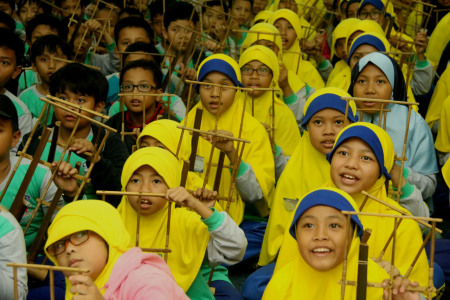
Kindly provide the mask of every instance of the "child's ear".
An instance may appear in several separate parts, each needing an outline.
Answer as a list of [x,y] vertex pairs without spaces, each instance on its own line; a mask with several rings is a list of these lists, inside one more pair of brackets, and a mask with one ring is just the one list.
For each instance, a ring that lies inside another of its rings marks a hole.
[[23,66],[19,65],[17,66],[16,66],[11,78],[14,80],[14,78],[15,80],[17,76],[19,76],[22,71],[22,67]]
[[[162,94],[164,92],[160,87],[156,92],[156,94]],[[156,99],[157,102],[161,102],[163,97],[161,96],[157,96]]]
[[37,73],[36,65],[35,62],[32,62],[32,68],[33,72]]
[[101,102],[96,103],[94,109],[95,111],[100,113],[102,112],[105,105],[105,101],[101,101]]
[[21,135],[21,131],[19,130],[17,130],[17,131],[13,133],[11,144],[10,148],[14,148],[16,146],[20,139]]

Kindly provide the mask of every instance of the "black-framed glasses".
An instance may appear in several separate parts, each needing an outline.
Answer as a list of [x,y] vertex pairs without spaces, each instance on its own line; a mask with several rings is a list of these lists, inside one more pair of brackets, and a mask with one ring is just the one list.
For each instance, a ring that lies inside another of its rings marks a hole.
[[362,11],[358,14],[359,18],[364,19],[368,19],[370,17],[372,19],[378,19],[380,16],[382,12],[377,10],[375,10],[370,12]]
[[120,87],[122,92],[133,92],[134,90],[134,88],[136,88],[141,92],[150,92],[154,89],[156,90],[157,88],[149,84],[122,84]]
[[241,73],[244,75],[252,75],[255,70],[259,76],[267,76],[272,73],[271,72],[270,68],[263,66],[259,67],[255,69],[248,66],[244,66],[243,68],[242,66]]
[[83,231],[75,232],[68,237],[64,239],[58,241],[52,244],[47,248],[47,252],[52,256],[56,256],[63,253],[66,249],[69,241],[73,245],[77,246],[82,244],[86,242],[89,238],[91,233],[87,230]]

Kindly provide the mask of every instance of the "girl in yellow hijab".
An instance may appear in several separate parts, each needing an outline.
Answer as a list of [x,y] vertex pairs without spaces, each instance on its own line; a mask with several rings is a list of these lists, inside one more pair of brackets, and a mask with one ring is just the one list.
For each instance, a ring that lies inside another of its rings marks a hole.
[[45,247],[45,252],[52,262],[59,266],[90,269],[89,273],[79,274],[73,274],[69,272],[64,272],[66,277],[66,299],[71,299],[75,295],[91,297],[103,295],[104,299],[146,299],[150,293],[156,299],[188,299],[181,288],[177,285],[166,263],[156,254],[145,254],[138,248],[129,249],[130,237],[116,209],[106,202],[97,200],[85,200],[71,203],[62,208],[56,216],[48,230],[48,237]]
[[435,143],[435,147],[437,151],[438,156],[440,165],[444,165],[445,162],[448,158],[448,153],[450,153],[450,94],[445,100],[442,105],[439,128]]
[[[222,263],[233,264],[241,260],[246,246],[244,234],[225,212],[219,213],[206,202],[202,202],[190,194],[183,188],[179,187],[181,174],[178,160],[169,151],[156,147],[146,147],[138,150],[129,157],[124,166],[121,179],[123,191],[140,192],[163,193],[166,197],[151,197],[123,196],[118,210],[131,237],[131,245],[146,248],[164,249],[166,244],[168,221],[170,219],[169,250],[167,262],[177,282],[191,299],[211,299],[212,295],[205,281],[199,272],[205,254],[207,251],[209,263],[218,264]],[[220,248],[221,240],[225,236],[234,236],[233,242],[230,248],[224,249]],[[168,212],[169,201],[190,208],[192,211],[172,207],[170,217]],[[137,210],[141,210],[140,221],[139,240],[137,240]]]
[[300,140],[300,132],[298,129],[296,120],[292,112],[283,101],[278,98],[280,92],[278,84],[279,73],[279,68],[277,58],[274,52],[265,46],[256,45],[251,47],[244,51],[240,58],[239,63],[241,70],[242,81],[245,87],[250,88],[271,88],[277,91],[261,91],[247,92],[247,96],[242,94],[241,97],[248,97],[250,101],[246,101],[246,111],[251,114],[265,126],[269,130],[274,127],[274,132],[269,132],[269,136],[274,135],[275,151],[275,157],[281,156],[284,162],[284,156],[291,156]]
[[324,83],[319,73],[312,63],[302,59],[302,55],[300,47],[300,39],[306,36],[302,27],[303,26],[299,17],[292,11],[288,9],[279,9],[272,14],[269,18],[268,23],[274,25],[279,31],[282,38],[283,58],[283,62],[289,70],[291,70],[300,76],[302,80],[317,90],[324,87]]
[[[425,119],[425,120],[431,129],[433,133],[437,133],[440,126],[439,124],[440,122],[441,114],[443,110],[442,108],[445,100],[450,94],[450,67],[447,66],[445,70],[440,77],[436,84],[436,86],[431,99],[430,102]],[[450,13],[448,16],[450,17]]]
[[[276,190],[270,204],[271,211],[258,264],[264,266],[275,260],[283,240],[283,235],[290,220],[295,207],[301,197],[312,190],[321,186],[329,179],[329,164],[326,160],[326,154],[329,153],[337,135],[344,128],[345,120],[346,101],[339,97],[350,95],[344,91],[336,88],[324,88],[313,94],[308,100],[305,106],[305,117],[303,121],[304,131],[301,140],[286,166],[277,184]],[[350,100],[349,105],[347,122],[356,122],[356,104]]]
[[[325,300],[338,299],[341,291],[341,286],[339,282],[342,278],[344,263],[346,240],[350,240],[349,250],[347,255],[346,280],[357,282],[360,239],[364,231],[359,216],[351,215],[351,228],[347,231],[347,217],[340,211],[359,211],[355,202],[347,193],[335,188],[324,188],[315,190],[304,196],[296,210],[288,232],[288,238],[296,249],[293,249],[293,256],[289,257],[290,261],[275,273],[266,288],[262,299],[321,299]],[[384,270],[369,258],[368,265],[367,282],[380,283],[389,276]],[[383,299],[383,289],[367,287],[367,299]],[[355,299],[356,291],[356,286],[347,285],[345,289],[345,299]],[[334,253],[327,255],[330,251]],[[312,253],[321,253],[316,255]]]
[[278,84],[282,93],[283,101],[291,110],[294,114],[298,125],[301,131],[301,122],[303,115],[303,107],[306,100],[314,91],[314,89],[304,82],[296,73],[291,70],[287,69],[282,60],[282,53],[283,49],[281,36],[277,28],[271,24],[265,23],[260,23],[253,26],[244,41],[241,48],[241,55],[248,48],[255,45],[260,45],[265,46],[273,51],[278,58],[279,70],[280,75],[278,80]]

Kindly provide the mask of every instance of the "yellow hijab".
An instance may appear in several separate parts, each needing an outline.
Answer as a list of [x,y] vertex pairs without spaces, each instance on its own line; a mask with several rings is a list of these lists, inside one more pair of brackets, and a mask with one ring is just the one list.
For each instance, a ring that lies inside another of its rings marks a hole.
[[[260,40],[265,40],[269,41],[274,42],[278,49],[278,62],[281,63],[283,62],[283,55],[282,42],[281,37],[278,30],[274,25],[267,23],[258,23],[250,28],[250,31],[247,35],[241,47],[241,55],[247,48],[251,46],[256,42]],[[305,82],[294,72],[287,67],[288,71],[288,79],[289,85],[293,91],[295,93],[305,86]],[[288,94],[283,96],[289,96]]]
[[[141,142],[143,137],[148,136],[153,137],[167,147],[172,154],[176,155],[179,142],[181,138],[180,151],[179,149],[178,158],[180,165],[180,169],[182,170],[184,162],[189,160],[191,152],[191,136],[185,132],[182,139],[181,139],[182,130],[177,127],[179,123],[172,120],[164,119],[160,119],[146,125],[137,140],[137,146],[139,150],[141,147]],[[198,175],[193,172],[188,172],[185,189],[194,190],[203,186],[203,180]]]
[[442,168],[442,174],[445,181],[448,187],[449,185],[450,187],[450,160],[447,160],[447,161]]
[[[299,199],[314,189],[320,187],[329,179],[330,167],[325,155],[315,149],[310,141],[309,132],[305,129],[300,141],[286,166],[277,183],[275,194],[270,200],[269,204],[271,211],[262,246],[258,265],[265,265],[271,263],[276,257],[283,241],[283,235],[287,226],[292,217],[292,213]],[[346,105],[345,100],[337,100],[335,104],[328,104],[327,97],[319,97],[327,94],[350,97],[348,93],[342,90],[335,88],[324,88],[311,95],[305,104],[304,109],[304,115],[306,116],[309,108],[314,101],[315,107],[321,107],[313,110],[317,112],[326,108],[333,108],[340,111],[344,114]],[[349,113],[356,115],[356,106],[354,101],[350,101]]]
[[437,68],[442,54],[447,44],[450,40],[450,32],[448,29],[450,26],[450,14],[447,13],[444,18],[441,19],[431,34],[426,52],[427,59],[432,63],[432,65]]
[[440,120],[439,128],[437,136],[435,143],[435,147],[438,151],[448,153],[450,152],[450,94],[444,101],[442,106]]
[[[249,114],[245,112],[241,137],[252,142],[245,145],[244,151],[242,157],[242,161],[251,165],[264,196],[267,200],[270,192],[274,187],[275,176],[273,156],[267,132],[260,122]],[[241,100],[240,91],[237,91],[232,105],[223,113],[219,116],[217,129],[232,132],[234,137],[239,137],[241,118],[243,114],[244,104]],[[199,67],[198,74],[202,71],[202,67],[206,66],[210,72],[214,71],[223,72],[219,66],[215,66],[214,60],[220,60],[230,66],[236,75],[237,80],[241,80],[240,70],[237,62],[228,56],[223,54],[214,54],[203,61]],[[203,109],[201,125],[201,130],[214,130],[216,122],[216,116],[210,113],[205,109],[200,101],[189,113],[187,117],[187,126],[192,128],[194,123],[196,110],[198,108]],[[228,213],[238,225],[242,222],[244,213],[245,203],[235,187],[232,196],[236,201],[231,202]],[[197,173],[204,178],[210,155],[212,144],[203,139],[199,139],[197,155],[204,158],[204,168],[202,173]],[[221,182],[218,193],[221,196],[228,196],[231,185],[231,173],[229,169],[223,168],[221,178]],[[267,215],[267,203],[265,199],[256,204],[259,211],[262,216]],[[208,182],[213,187],[217,169],[217,167],[211,166]],[[212,160],[213,163],[217,163],[219,159],[220,150],[214,149]],[[226,201],[221,200],[219,203],[225,210],[227,206]],[[230,165],[229,159],[226,156],[224,165]],[[236,141],[234,146],[237,147]],[[248,97],[247,101],[251,101]]]
[[252,26],[254,26],[257,21],[267,22],[268,19],[273,12],[269,10],[266,9],[259,12],[255,17],[252,23]]
[[346,40],[347,42],[348,36],[348,32],[358,23],[362,21],[356,18],[350,18],[348,19],[342,20],[336,27],[333,31],[332,36],[331,54],[331,58],[335,55],[337,55],[335,51],[335,47],[337,40],[342,38]]
[[[287,238],[292,242],[292,252],[293,256],[289,257],[290,262],[274,273],[272,278],[266,288],[262,299],[337,299],[341,291],[341,286],[339,282],[342,278],[343,262],[331,270],[325,271],[318,271],[311,267],[303,258],[298,249],[297,241],[290,233]],[[313,191],[304,197],[296,209],[294,220],[292,223],[290,232],[294,227],[294,233],[296,236],[295,225],[302,214],[312,207],[319,205],[327,205],[339,210],[360,211],[353,200],[347,193],[335,188],[324,188]],[[357,221],[347,257],[347,267],[346,280],[353,281],[357,281],[360,239],[358,234],[363,230],[360,222],[357,216],[351,217]],[[374,262],[369,259],[367,276],[368,282],[374,282],[381,283],[383,279],[387,279],[388,275],[383,269]],[[383,295],[383,289],[367,287],[367,299],[382,299]],[[345,289],[345,299],[355,299],[356,290],[356,286],[347,285]]]
[[324,83],[317,70],[311,62],[303,60],[299,42],[302,37],[306,36],[305,32],[307,28],[301,26],[309,26],[302,23],[301,19],[292,11],[288,9],[279,9],[272,14],[269,18],[268,23],[273,25],[278,19],[284,18],[292,25],[296,32],[297,37],[296,40],[290,48],[283,52],[283,62],[288,70],[290,70],[299,75],[302,80],[317,90],[324,87]]
[[[275,144],[280,146],[286,156],[291,156],[300,140],[300,134],[295,117],[292,112],[283,101],[278,98],[280,89],[278,85],[279,73],[279,68],[277,58],[274,52],[265,46],[256,45],[249,48],[241,55],[239,62],[241,68],[249,62],[256,60],[262,63],[271,69],[272,73],[272,81],[269,87],[278,90],[275,92],[267,91],[259,97],[253,100],[253,105],[251,99],[251,95],[247,95],[250,101],[246,101],[246,111],[250,114],[254,112],[253,116],[258,120],[263,123],[274,126],[275,130]],[[273,113],[275,118],[273,125],[272,119]],[[246,97],[242,93],[240,97]]]
[[[116,209],[108,203],[98,200],[84,200],[73,202],[65,206],[59,211],[48,230],[48,238],[44,247],[47,257],[56,265],[58,265],[56,258],[48,254],[47,249],[50,245],[73,233],[86,230],[92,231],[98,234],[108,245],[108,260],[100,275],[94,280],[95,284],[100,290],[103,295],[107,291],[103,288],[108,281],[114,266],[119,257],[129,249],[129,245],[130,237]],[[66,277],[66,299],[72,299],[73,295],[70,293],[71,283]]]
[[[447,67],[441,76],[437,83],[430,102],[425,119],[430,128],[433,128],[434,123],[440,119],[442,111],[443,104],[445,100],[450,94],[450,67]],[[450,16],[450,14],[446,15]]]
[[[201,266],[210,236],[207,228],[196,213],[183,209],[175,209],[172,205],[170,224],[169,247],[171,251],[168,255],[167,263],[178,285],[187,291],[196,277]],[[179,187],[181,172],[178,161],[174,156],[166,150],[156,147],[147,147],[135,151],[126,161],[121,175],[122,190],[125,191],[130,178],[137,169],[144,165],[149,165],[162,177],[169,188]],[[145,248],[164,248],[166,242],[168,215],[168,202],[163,209],[149,216],[140,216],[139,246]],[[127,196],[123,196],[118,210],[131,237],[130,246],[136,246],[137,213],[130,204]]]

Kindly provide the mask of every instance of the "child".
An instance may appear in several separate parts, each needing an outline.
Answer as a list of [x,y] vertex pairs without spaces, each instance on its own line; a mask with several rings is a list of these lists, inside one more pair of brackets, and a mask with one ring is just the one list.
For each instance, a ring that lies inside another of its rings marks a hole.
[[[253,0],[230,0],[231,6],[231,16],[234,17],[230,20],[231,24],[231,29],[249,30],[249,25],[251,18],[251,12]],[[240,53],[241,46],[246,37],[246,33],[235,32],[233,34],[238,53]]]
[[15,31],[16,25],[14,20],[11,16],[0,10],[0,27],[3,28],[8,29],[13,32]]
[[[137,245],[141,247],[163,249],[168,235],[169,240],[168,247],[172,250],[167,255],[167,262],[177,282],[191,299],[209,299],[213,298],[203,278],[199,272],[205,252],[207,261],[213,266],[223,263],[232,264],[239,262],[242,258],[247,244],[243,232],[231,218],[224,212],[219,213],[213,208],[209,208],[214,204],[215,193],[203,193],[203,202],[197,199],[199,193],[190,194],[184,188],[180,187],[181,171],[178,160],[169,151],[156,147],[147,147],[138,150],[131,155],[124,166],[121,179],[124,192],[139,192],[162,193],[166,197],[150,197],[124,196],[118,210],[131,237],[131,245]],[[168,213],[168,200],[192,210],[172,208],[170,217]],[[140,229],[137,237],[137,214],[140,210]],[[168,218],[170,218],[170,235],[167,231]]]
[[[50,77],[58,70],[68,63],[63,60],[70,60],[71,50],[69,45],[58,37],[54,35],[48,35],[40,38],[33,44],[31,51],[31,60],[33,64],[33,69],[39,76],[41,83],[32,86],[21,93],[19,97],[28,107],[33,117],[33,122],[34,124],[44,108],[45,103],[40,100],[40,97],[46,97],[49,93]],[[50,111],[47,125],[52,124],[53,107],[49,106]],[[58,60],[59,57],[62,60]]]
[[164,39],[163,35],[164,21],[164,13],[163,8],[164,10],[163,0],[155,0],[157,1],[152,1],[149,6],[150,18],[151,19],[150,24],[152,29],[156,36],[155,41],[157,43],[161,43]]
[[[1,0],[0,3],[0,11],[2,11],[14,18],[16,18],[16,4],[14,0]],[[15,19],[16,27],[14,32],[23,40],[24,40],[25,34],[25,28],[23,24],[17,19]]]
[[349,101],[348,120],[345,120],[346,102],[339,98],[350,94],[336,88],[324,88],[313,94],[308,100],[305,106],[305,117],[303,121],[304,132],[299,144],[296,148],[277,183],[277,188],[271,200],[271,213],[265,235],[259,261],[259,265],[265,266],[274,260],[282,243],[284,233],[295,207],[302,196],[316,188],[322,186],[329,178],[329,164],[326,160],[326,154],[330,152],[335,141],[337,134],[345,127],[346,123],[352,123],[357,121],[356,106],[353,101]]
[[78,0],[56,0],[54,3],[56,7],[57,7],[61,8],[59,9],[54,8],[54,12],[62,18],[65,18],[70,17],[73,15],[80,19],[81,20],[84,11],[86,6],[86,1],[84,0],[76,1]]
[[[19,128],[23,136],[31,131],[32,121],[31,115],[26,105],[18,98],[5,88],[5,86],[9,81],[17,78],[22,69],[21,62],[24,52],[23,43],[17,35],[6,29],[0,27],[0,36],[2,37],[0,40],[0,58],[1,62],[0,67],[0,94],[4,95],[13,101],[17,111]],[[13,147],[12,151],[16,152],[18,148]]]
[[177,286],[168,267],[158,255],[148,253],[144,254],[139,248],[128,249],[130,237],[117,211],[110,205],[102,201],[94,200],[76,201],[63,208],[57,215],[48,230],[48,239],[45,246],[45,251],[50,260],[58,266],[90,269],[88,273],[76,273],[64,271],[66,278],[66,299],[70,299],[76,295],[100,299],[147,299],[149,295],[156,299],[188,299],[181,288]]
[[[14,299],[14,289],[13,268],[6,266],[6,263],[26,263],[26,249],[22,229],[17,221],[11,213],[4,207],[0,205],[0,261],[2,262],[0,265],[0,299]],[[28,291],[27,284],[27,271],[23,268],[19,268],[17,271],[17,279],[18,299],[25,300]]]
[[[342,278],[343,267],[347,268],[346,280],[357,281],[358,275],[358,258],[360,239],[363,233],[363,226],[358,215],[350,216],[351,224],[347,224],[347,216],[340,211],[360,211],[350,195],[336,188],[324,188],[312,191],[303,197],[296,210],[288,231],[292,246],[293,255],[288,263],[276,272],[265,289],[263,299],[336,299],[342,290],[339,282]],[[380,283],[389,276],[384,270],[369,258],[368,265],[367,281]],[[383,289],[367,287],[367,299],[382,300]],[[345,299],[355,299],[356,287],[348,284],[345,289]],[[347,239],[350,239],[348,254],[345,247]],[[344,259],[347,254],[347,263],[344,267]]]
[[249,48],[242,53],[239,63],[241,70],[242,83],[248,88],[273,88],[277,91],[259,91],[247,92],[247,95],[242,94],[242,102],[247,97],[246,106],[246,111],[260,121],[268,131],[269,135],[273,139],[276,165],[276,179],[278,179],[286,162],[293,153],[300,139],[300,134],[295,117],[292,112],[286,104],[278,98],[279,90],[278,81],[280,74],[277,57],[273,51],[264,46],[256,45]]
[[283,62],[287,68],[300,76],[303,81],[317,90],[324,87],[324,83],[319,73],[310,62],[302,59],[299,39],[303,38],[302,24],[298,16],[292,11],[288,9],[279,9],[270,17],[268,22],[276,27],[280,32],[282,39],[282,47],[285,52],[283,55]]
[[[119,174],[128,155],[126,147],[121,140],[119,135],[110,133],[103,148],[95,162],[92,155],[86,155],[85,152],[94,153],[95,149],[94,144],[97,139],[97,135],[100,135],[98,141],[102,141],[106,130],[93,126],[89,120],[80,117],[79,125],[75,133],[73,141],[68,150],[72,152],[70,158],[70,163],[73,167],[79,160],[82,164],[80,174],[85,174],[91,164],[95,164],[90,175],[91,179],[86,191],[86,197],[92,199],[96,197],[95,190],[120,190]],[[72,63],[65,66],[52,75],[50,83],[50,94],[54,96],[78,105],[84,108],[98,112],[102,112],[107,93],[107,83],[105,78],[100,72],[76,63]],[[66,145],[75,125],[77,117],[66,110],[54,107],[55,121],[61,121],[58,138],[58,144],[55,155],[55,160],[58,160],[63,149],[58,145]],[[33,154],[37,147],[42,130],[41,127],[33,136],[28,153]],[[47,161],[51,143],[47,143],[41,159]],[[117,205],[120,199],[116,197],[107,197],[108,201]],[[83,110],[81,114],[93,119],[93,114]]]
[[24,27],[27,28],[27,26],[28,22],[32,19],[38,14],[43,13],[43,7],[41,6],[41,2],[38,0],[20,0],[18,3],[18,11],[19,17]]
[[122,122],[125,123],[125,132],[136,132],[136,135],[125,135],[125,143],[130,154],[132,153],[132,148],[142,128],[147,124],[161,118],[169,118],[169,116],[160,100],[160,96],[139,96],[140,93],[160,94],[163,92],[161,88],[162,82],[162,75],[161,71],[157,65],[145,60],[140,60],[129,63],[121,72],[120,81],[121,92],[134,94],[130,96],[123,96],[123,103],[127,108],[122,121],[122,113],[118,113],[109,119],[106,124],[122,132]]
[[[402,73],[397,63],[386,55],[379,53],[370,53],[362,58],[353,68],[349,92],[351,96],[369,98],[406,101],[406,88]],[[436,187],[436,173],[438,172],[432,134],[424,119],[416,111],[411,111],[408,135],[406,143],[406,158],[404,174],[408,181],[421,191],[423,199],[428,200],[433,194]],[[381,120],[381,124],[386,123],[386,130],[394,142],[394,147],[398,156],[402,154],[405,131],[405,125],[407,121],[408,110],[407,106],[392,103],[384,106],[391,111],[386,113],[386,120]],[[359,108],[364,108],[362,121],[379,124],[381,103],[363,102],[358,100],[357,104]]]

